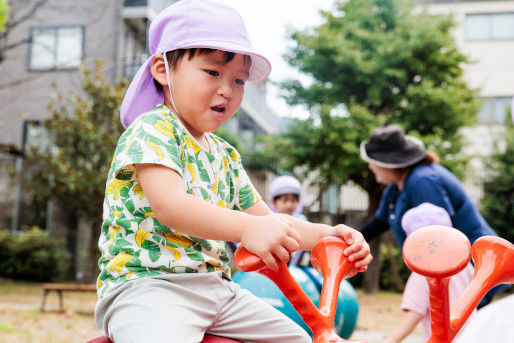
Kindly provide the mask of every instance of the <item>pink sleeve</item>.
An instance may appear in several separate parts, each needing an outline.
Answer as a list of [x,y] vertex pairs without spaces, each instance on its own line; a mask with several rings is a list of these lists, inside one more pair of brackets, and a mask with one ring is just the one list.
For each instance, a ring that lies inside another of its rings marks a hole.
[[412,311],[417,313],[423,316],[427,315],[429,310],[429,291],[428,284],[426,278],[416,273],[412,273],[409,278],[406,284],[403,295],[401,307],[403,310]]

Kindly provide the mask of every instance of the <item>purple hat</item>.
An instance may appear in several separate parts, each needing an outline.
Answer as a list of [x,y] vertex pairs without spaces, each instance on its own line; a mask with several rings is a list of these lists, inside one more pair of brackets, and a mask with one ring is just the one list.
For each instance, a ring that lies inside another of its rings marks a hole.
[[[295,178],[287,175],[283,175],[278,177],[272,181],[269,190],[271,200],[281,195],[288,194],[294,194],[301,198],[301,185],[299,181]],[[303,209],[303,205],[300,201],[297,207],[293,212],[293,216],[294,215],[301,213]],[[274,211],[272,212],[277,212],[276,208],[271,203],[270,208]]]
[[151,64],[155,55],[178,49],[201,48],[208,48],[248,55],[252,58],[248,81],[259,81],[265,79],[271,71],[271,64],[266,58],[255,52],[249,40],[245,25],[242,18],[238,12],[225,4],[204,0],[181,0],[163,10],[152,22],[149,29],[149,50],[151,55],[140,68],[131,82],[123,101],[120,113],[120,118],[124,127],[128,127],[135,118],[164,102],[163,93],[158,91],[154,84],[151,72]]
[[430,203],[425,202],[405,212],[402,218],[401,223],[402,227],[406,234],[408,236],[415,231],[426,226],[437,225],[452,227],[451,217],[446,210]]

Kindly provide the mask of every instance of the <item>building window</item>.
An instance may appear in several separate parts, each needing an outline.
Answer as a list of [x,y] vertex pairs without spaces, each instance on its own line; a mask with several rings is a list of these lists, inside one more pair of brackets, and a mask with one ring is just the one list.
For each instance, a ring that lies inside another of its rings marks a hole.
[[467,41],[503,40],[509,40],[514,39],[514,13],[491,13],[489,14],[467,14],[465,20],[465,37]]
[[479,123],[484,124],[505,124],[506,122],[508,113],[512,104],[512,97],[496,97],[494,98],[486,98],[482,99],[483,103],[482,109],[479,114]]
[[33,71],[42,71],[58,69],[73,69],[78,68],[81,62],[83,54],[84,36],[84,28],[80,26],[64,26],[60,27],[36,27],[31,30],[30,58],[29,65],[29,69]]

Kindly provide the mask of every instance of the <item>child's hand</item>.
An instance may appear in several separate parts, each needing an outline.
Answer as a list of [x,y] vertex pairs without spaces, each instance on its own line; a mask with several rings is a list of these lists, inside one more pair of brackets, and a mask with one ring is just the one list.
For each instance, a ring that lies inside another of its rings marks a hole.
[[277,260],[286,264],[289,260],[289,254],[294,251],[298,250],[301,237],[293,228],[291,223],[275,214],[261,216],[255,216],[253,221],[244,230],[241,239],[241,243],[246,249],[260,257],[267,266],[273,269],[278,268]]
[[369,246],[360,232],[350,227],[341,224],[330,228],[326,232],[324,236],[338,236],[344,239],[344,241],[350,246],[344,251],[344,255],[347,256],[349,261],[353,262],[354,265],[358,272],[365,272],[367,269],[367,265],[373,260]]

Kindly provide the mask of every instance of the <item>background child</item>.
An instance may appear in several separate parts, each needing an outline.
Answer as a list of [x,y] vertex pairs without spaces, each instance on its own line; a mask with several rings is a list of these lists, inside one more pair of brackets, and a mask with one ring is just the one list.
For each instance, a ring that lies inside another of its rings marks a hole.
[[[423,339],[426,343],[431,335],[431,328],[429,308],[429,292],[428,283],[425,277],[415,273],[411,273],[404,290],[403,298],[401,307],[406,313],[401,323],[396,329],[391,336],[386,339],[384,343],[396,343],[400,342],[412,332],[420,321]],[[441,225],[451,227],[452,223],[449,215],[443,208],[427,203],[423,203],[406,212],[402,218],[401,225],[407,236],[413,232],[421,228],[432,225]],[[449,289],[450,305],[455,302],[468,284],[470,283],[474,273],[474,269],[470,262],[465,269],[450,278]]]
[[247,342],[310,342],[308,335],[289,319],[231,281],[224,241],[239,242],[274,269],[278,261],[288,262],[290,252],[300,249],[310,250],[319,239],[328,235],[341,235],[350,245],[345,252],[358,271],[364,271],[371,260],[368,246],[359,232],[342,225],[333,227],[305,222],[284,214],[273,214],[261,199],[246,174],[237,151],[219,137],[211,134],[232,116],[242,102],[245,82],[265,79],[270,71],[270,63],[252,49],[241,17],[234,9],[222,4],[204,0],[182,0],[165,9],[152,23],[149,30],[149,48],[152,55],[138,71],[126,93],[121,109],[121,121],[127,129],[119,139],[107,181],[103,223],[99,245],[102,255],[99,260],[100,274],[97,281],[99,298],[95,310],[95,321],[100,331],[116,343],[133,342],[200,342],[206,332]]
[[302,214],[303,206],[301,202],[301,184],[295,177],[284,175],[274,179],[270,185],[269,191],[270,195],[270,207],[273,212],[287,214],[306,221],[308,219]]

